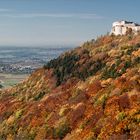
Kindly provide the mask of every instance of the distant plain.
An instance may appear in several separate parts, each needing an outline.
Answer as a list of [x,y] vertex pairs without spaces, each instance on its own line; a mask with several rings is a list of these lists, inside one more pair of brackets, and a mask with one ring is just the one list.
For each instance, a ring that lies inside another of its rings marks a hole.
[[28,76],[28,74],[10,74],[0,73],[0,80],[1,84],[5,87],[3,88],[7,88],[15,85],[20,82],[21,82],[27,78]]
[[31,72],[27,70],[28,71],[25,71],[21,70],[21,67],[29,67],[34,70],[33,71],[41,67],[45,64],[52,59],[56,58],[62,53],[66,51],[71,49],[72,47],[67,46],[66,48],[64,47],[60,47],[56,48],[54,47],[50,48],[44,47],[6,47],[0,47],[0,84],[5,88],[13,86],[20,82],[21,82],[30,75]]

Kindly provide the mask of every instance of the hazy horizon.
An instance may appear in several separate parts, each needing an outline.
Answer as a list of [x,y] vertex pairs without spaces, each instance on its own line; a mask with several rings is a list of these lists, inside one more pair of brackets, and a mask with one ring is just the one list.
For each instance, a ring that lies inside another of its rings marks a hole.
[[44,48],[48,49],[53,48],[51,49],[60,48],[73,48],[81,46],[84,42],[80,44],[75,45],[77,44],[56,44],[52,45],[54,44],[46,45],[0,45],[0,48],[19,48],[17,47],[24,48]]
[[78,46],[85,42],[85,41],[90,40],[108,32],[110,32],[112,22],[118,20],[125,19],[123,20],[128,20],[140,23],[140,18],[137,12],[136,12],[139,7],[140,1],[136,0],[134,4],[133,1],[119,0],[117,1],[107,0],[106,2],[101,0],[70,0],[72,1],[64,0],[25,0],[21,1],[17,0],[5,0],[0,2],[0,46],[18,46],[16,47],[23,46],[34,46],[39,47],[44,46],[48,47],[49,46]]

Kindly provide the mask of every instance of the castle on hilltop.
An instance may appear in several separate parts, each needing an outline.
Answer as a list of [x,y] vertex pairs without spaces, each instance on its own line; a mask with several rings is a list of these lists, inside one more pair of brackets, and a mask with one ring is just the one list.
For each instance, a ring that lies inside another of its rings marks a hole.
[[118,35],[125,35],[126,34],[128,30],[134,32],[132,33],[137,34],[140,30],[140,25],[136,23],[122,20],[123,21],[117,21],[112,24],[112,27],[111,34]]

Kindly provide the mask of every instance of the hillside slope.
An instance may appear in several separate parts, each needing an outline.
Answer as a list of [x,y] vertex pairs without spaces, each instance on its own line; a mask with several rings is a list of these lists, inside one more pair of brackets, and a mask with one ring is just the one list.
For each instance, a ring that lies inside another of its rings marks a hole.
[[106,140],[117,140],[121,139],[125,140],[130,139],[140,140],[140,35],[135,36],[131,35],[121,36],[110,36],[106,35],[94,40],[87,42],[80,47],[65,53],[56,59],[49,62],[42,68],[33,73],[30,77],[23,82],[12,88],[0,91],[0,139],[5,140],[13,140],[17,139],[26,140],[61,139],[68,140],[93,140],[97,139]]

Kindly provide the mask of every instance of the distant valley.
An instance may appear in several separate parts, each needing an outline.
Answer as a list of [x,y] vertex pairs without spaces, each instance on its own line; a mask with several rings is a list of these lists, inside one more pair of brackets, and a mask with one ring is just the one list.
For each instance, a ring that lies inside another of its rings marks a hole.
[[50,60],[55,58],[59,56],[61,53],[66,51],[70,49],[70,47],[62,48],[42,48],[29,47],[31,48],[25,47],[0,47],[0,83],[5,87],[13,86],[14,85],[18,83],[24,79],[35,70],[41,67]]

